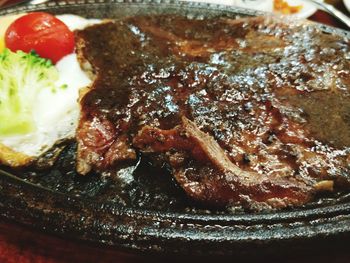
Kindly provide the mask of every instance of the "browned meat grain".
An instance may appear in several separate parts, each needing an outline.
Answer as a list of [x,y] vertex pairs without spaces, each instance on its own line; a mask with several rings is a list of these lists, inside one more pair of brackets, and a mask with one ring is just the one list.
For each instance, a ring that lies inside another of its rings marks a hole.
[[314,27],[296,23],[287,25],[281,20],[262,17],[235,20],[224,18],[199,20],[178,16],[139,16],[93,26],[77,32],[78,53],[82,66],[92,70],[95,80],[90,90],[81,99],[82,110],[78,132],[78,172],[85,174],[92,170],[100,172],[117,168],[123,161],[136,162],[138,153],[161,167],[166,162],[177,182],[190,197],[209,205],[221,206],[240,205],[251,209],[274,208],[302,205],[311,200],[317,191],[331,191],[347,188],[349,184],[350,136],[350,47],[348,39],[324,33]]

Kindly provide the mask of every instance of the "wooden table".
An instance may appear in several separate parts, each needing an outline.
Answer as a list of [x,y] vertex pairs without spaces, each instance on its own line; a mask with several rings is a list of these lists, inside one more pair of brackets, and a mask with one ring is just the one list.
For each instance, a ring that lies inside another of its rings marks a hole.
[[[106,262],[117,262],[121,263],[136,262],[167,262],[167,263],[180,261],[185,262],[195,262],[199,261],[203,263],[208,262],[218,261],[218,258],[181,258],[162,256],[136,255],[106,247],[97,247],[92,244],[63,239],[58,237],[52,236],[0,219],[0,263],[56,263],[79,262],[89,263]],[[267,261],[272,262],[295,263],[350,263],[350,249],[349,252],[344,254],[334,253],[330,253],[327,251],[320,251],[319,254],[301,258],[298,254],[293,258],[283,259],[261,259],[255,262],[263,262]],[[309,19],[337,27],[344,28],[346,27],[324,12],[318,11]],[[224,262],[241,262],[252,263],[256,261],[248,261],[244,259],[230,258],[220,258]],[[346,13],[344,5],[341,3],[336,6]]]

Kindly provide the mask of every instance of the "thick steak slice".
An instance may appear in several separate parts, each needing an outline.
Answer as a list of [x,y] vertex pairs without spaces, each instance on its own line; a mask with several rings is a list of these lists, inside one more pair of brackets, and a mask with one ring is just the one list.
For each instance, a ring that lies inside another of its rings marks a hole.
[[256,209],[264,207],[280,208],[288,206],[301,205],[311,200],[316,192],[348,187],[350,151],[350,53],[349,40],[323,33],[315,28],[297,24],[287,25],[276,19],[259,17],[234,20],[223,18],[200,20],[168,15],[164,16],[139,16],[92,26],[76,33],[78,54],[83,67],[95,74],[95,80],[91,88],[81,98],[81,117],[77,135],[78,145],[78,172],[85,174],[92,170],[100,172],[117,168],[122,161],[136,161],[138,153],[161,166],[167,164],[176,180],[189,196],[210,205],[224,206],[237,204]]
[[247,171],[240,168],[231,161],[227,156],[225,152],[211,136],[203,132],[191,121],[183,117],[183,124],[171,130],[164,131],[153,127],[145,126],[134,139],[134,145],[146,152],[168,152],[169,162],[173,168],[173,172],[176,179],[189,195],[196,199],[204,201],[210,204],[218,205],[226,205],[230,203],[235,203],[244,202],[249,206],[265,204],[275,207],[283,207],[289,204],[302,204],[309,200],[312,189],[309,183],[302,178],[286,178],[277,174],[273,176],[265,176],[253,171]]

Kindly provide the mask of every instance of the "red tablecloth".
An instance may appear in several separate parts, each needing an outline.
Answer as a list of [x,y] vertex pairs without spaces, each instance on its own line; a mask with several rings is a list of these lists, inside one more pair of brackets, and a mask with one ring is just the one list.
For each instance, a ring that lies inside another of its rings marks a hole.
[[[158,262],[174,262],[178,261],[191,262],[199,260],[203,263],[218,260],[208,258],[204,259],[182,258],[167,257],[155,258],[154,256],[138,255],[134,255],[104,247],[97,247],[91,244],[66,240],[35,231],[0,219],[0,263],[56,263],[79,262],[120,262],[120,263],[153,261],[153,263]],[[345,254],[330,254],[325,251],[320,251],[320,253],[307,258],[299,258],[297,254],[294,258],[284,259],[283,263],[350,263],[350,252]],[[322,11],[319,11],[309,19],[330,25],[344,28],[343,25]],[[247,262],[242,259],[232,258],[227,258],[223,261],[238,262]],[[261,259],[259,262],[271,261],[276,262],[271,259]],[[338,8],[345,11],[345,8],[341,3]],[[0,1],[0,6],[6,0]],[[276,260],[277,263],[282,261]]]

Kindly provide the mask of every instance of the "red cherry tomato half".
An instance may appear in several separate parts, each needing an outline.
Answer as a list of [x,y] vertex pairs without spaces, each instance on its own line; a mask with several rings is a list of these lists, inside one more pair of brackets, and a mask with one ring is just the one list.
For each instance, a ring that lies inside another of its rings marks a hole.
[[33,50],[40,56],[51,60],[55,63],[63,57],[73,52],[74,48],[74,35],[64,23],[52,15],[44,12],[33,12],[19,18],[10,25],[5,34],[5,43],[6,47],[13,51],[21,50],[25,52],[29,52]]

